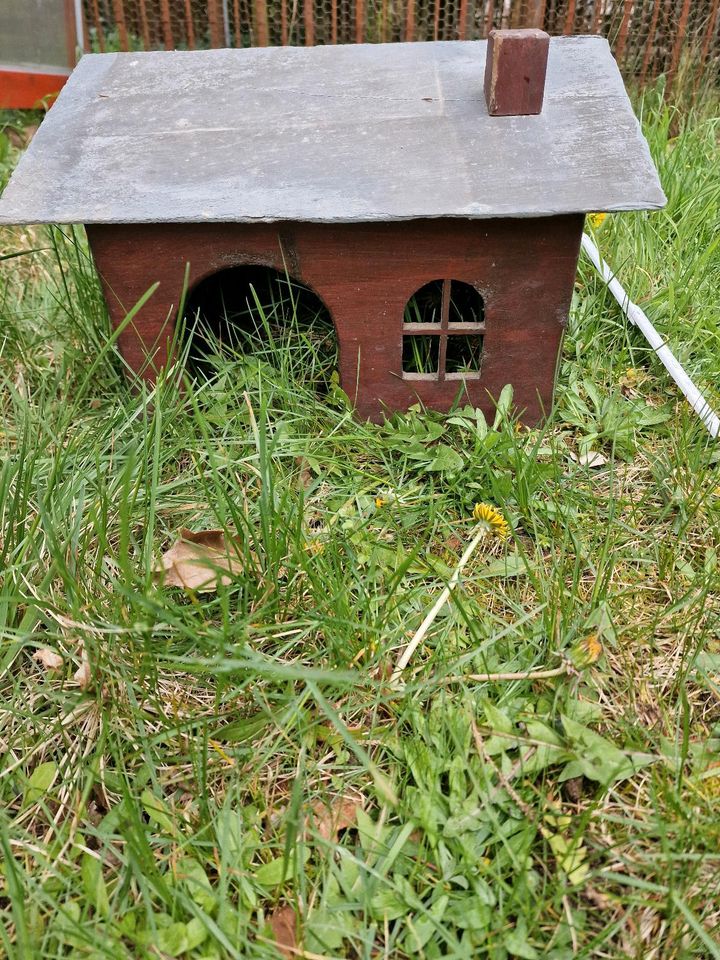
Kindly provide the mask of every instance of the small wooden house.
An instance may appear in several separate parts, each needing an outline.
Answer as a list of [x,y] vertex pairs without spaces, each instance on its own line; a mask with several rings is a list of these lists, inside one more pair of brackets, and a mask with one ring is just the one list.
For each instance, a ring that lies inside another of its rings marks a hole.
[[84,223],[114,324],[119,324],[155,281],[159,286],[118,340],[128,365],[150,380],[167,359],[187,265],[191,288],[218,271],[241,265],[263,266],[287,273],[319,296],[334,320],[339,346],[341,383],[361,416],[375,418],[418,402],[445,410],[457,399],[489,410],[505,383],[513,383],[516,403],[526,422],[537,421],[551,406],[558,352],[569,309],[585,212],[657,208],[666,200],[607,42],[600,37],[549,38],[539,31],[498,31],[486,41],[85,55],[42,125],[0,200],[0,223]]

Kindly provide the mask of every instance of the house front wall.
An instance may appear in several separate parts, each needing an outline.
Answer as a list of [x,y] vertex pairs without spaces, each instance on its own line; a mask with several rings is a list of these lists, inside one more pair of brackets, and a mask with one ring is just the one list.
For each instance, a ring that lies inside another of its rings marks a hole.
[[[516,406],[526,424],[536,422],[551,409],[558,354],[572,294],[583,222],[582,214],[532,219],[412,221],[382,224],[175,224],[90,226],[87,232],[114,326],[125,324],[118,341],[127,366],[150,382],[169,358],[179,304],[187,273],[189,289],[214,272],[247,264],[263,265],[284,271],[313,290],[323,301],[334,319],[339,345],[341,383],[360,416],[376,419],[419,402],[431,408],[448,409],[457,400],[491,411],[505,383],[513,384]],[[482,363],[479,375],[444,379],[403,373],[403,312],[410,297],[428,282],[445,278],[470,284],[481,292],[486,310]],[[159,285],[129,323],[125,317],[154,284]]]

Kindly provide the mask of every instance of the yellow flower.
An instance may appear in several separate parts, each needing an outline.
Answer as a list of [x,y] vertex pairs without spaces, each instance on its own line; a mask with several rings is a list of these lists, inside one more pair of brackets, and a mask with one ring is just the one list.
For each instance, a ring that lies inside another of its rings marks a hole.
[[606,218],[608,214],[601,212],[597,212],[593,213],[590,213],[586,216],[590,224],[594,229],[598,229],[602,225]]
[[575,644],[570,652],[570,658],[574,666],[579,669],[589,666],[594,663],[599,659],[603,652],[602,644],[596,634],[591,634]]
[[386,498],[379,496],[375,497],[375,505],[378,510],[385,506],[388,502]]
[[589,663],[594,663],[601,657],[603,650],[602,645],[597,636],[593,634],[584,639],[582,646],[587,653]]
[[479,525],[484,525],[486,533],[494,535],[503,540],[507,538],[509,534],[509,526],[507,522],[500,512],[494,507],[484,503],[477,503],[474,508],[473,512],[473,516]]

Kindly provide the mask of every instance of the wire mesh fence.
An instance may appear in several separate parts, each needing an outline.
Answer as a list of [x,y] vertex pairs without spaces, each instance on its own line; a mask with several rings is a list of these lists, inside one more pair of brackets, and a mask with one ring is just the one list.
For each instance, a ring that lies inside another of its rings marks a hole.
[[716,69],[720,58],[720,0],[82,0],[86,50],[194,49],[199,48],[473,39],[483,39],[493,27],[541,27],[551,34],[600,33],[608,38],[623,72],[644,82],[665,72],[670,85],[684,53],[700,65]]

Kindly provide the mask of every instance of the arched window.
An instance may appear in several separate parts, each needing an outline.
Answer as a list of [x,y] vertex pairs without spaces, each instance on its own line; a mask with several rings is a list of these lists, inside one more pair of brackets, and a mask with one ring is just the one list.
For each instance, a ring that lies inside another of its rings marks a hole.
[[322,392],[337,364],[337,343],[333,321],[323,302],[313,291],[274,268],[253,265],[225,268],[201,280],[190,292],[184,310],[186,333],[190,338],[188,354],[191,368],[196,372],[214,369],[219,352],[234,355],[249,353],[274,365],[284,363],[298,380],[316,385]]
[[481,370],[485,324],[484,301],[479,291],[470,284],[449,279],[431,281],[418,290],[407,303],[404,312],[402,370],[405,379],[450,380],[478,378]]

